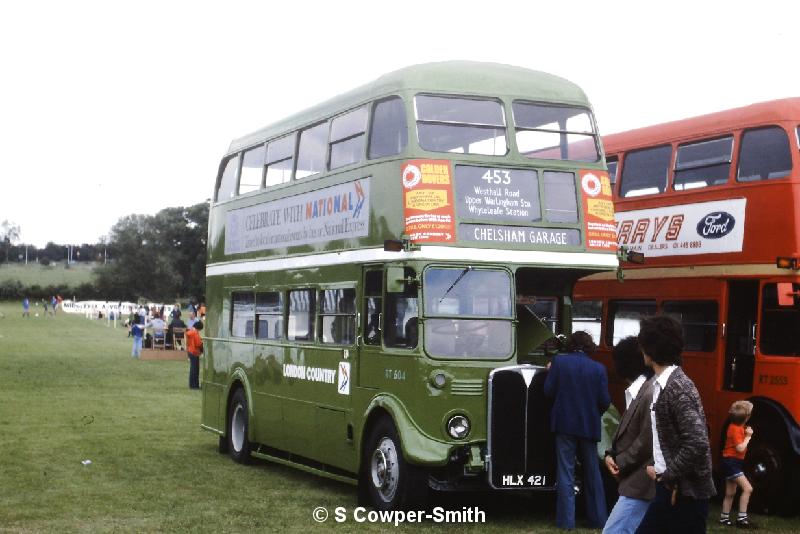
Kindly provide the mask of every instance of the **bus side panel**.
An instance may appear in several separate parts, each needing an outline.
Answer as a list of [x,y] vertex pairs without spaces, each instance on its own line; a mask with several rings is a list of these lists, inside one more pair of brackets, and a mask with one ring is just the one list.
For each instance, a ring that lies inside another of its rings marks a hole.
[[344,351],[352,352],[351,348],[308,345],[297,347],[287,347],[285,364],[291,364],[302,370],[301,376],[282,377],[278,390],[281,397],[281,414],[285,437],[285,449],[304,457],[353,472],[356,468],[355,451],[352,440],[348,439],[347,423],[351,409],[351,393],[338,393],[338,364],[344,361]]
[[253,389],[253,400],[254,428],[253,437],[256,442],[277,448],[286,448],[286,439],[281,416],[281,400],[277,392],[282,380],[282,371],[281,364],[285,347],[278,345],[257,344],[254,348],[254,362],[251,385]]
[[223,290],[223,282],[222,277],[208,277],[206,285],[207,298],[209,302],[221,303],[221,306],[210,306],[207,311],[203,335],[207,338],[204,342],[204,354],[201,360],[203,372],[202,407],[202,425],[223,432],[225,431],[225,402],[223,398],[223,392],[227,384],[228,368],[226,353],[227,347],[215,339],[220,337],[220,329],[225,323],[220,319],[229,315],[228,302],[222,298]]

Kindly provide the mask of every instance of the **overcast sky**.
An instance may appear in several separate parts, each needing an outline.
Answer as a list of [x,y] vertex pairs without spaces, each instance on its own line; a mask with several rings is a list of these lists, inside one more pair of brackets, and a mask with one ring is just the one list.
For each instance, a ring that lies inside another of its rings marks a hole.
[[424,0],[307,2],[134,1],[6,1],[0,3],[0,217],[20,224],[22,241],[34,244],[97,242],[121,216],[198,203],[210,197],[219,160],[233,139],[398,68],[413,64],[454,59],[501,62],[560,75],[582,86],[593,104],[601,133],[608,133],[777,98],[800,95],[799,2],[613,2]]

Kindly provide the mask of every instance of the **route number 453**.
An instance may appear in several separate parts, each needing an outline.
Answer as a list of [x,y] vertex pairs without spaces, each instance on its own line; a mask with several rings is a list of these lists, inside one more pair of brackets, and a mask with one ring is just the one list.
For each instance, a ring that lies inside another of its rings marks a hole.
[[510,171],[506,170],[498,169],[490,169],[485,172],[481,179],[486,181],[490,184],[500,184],[507,185],[511,183],[511,176]]

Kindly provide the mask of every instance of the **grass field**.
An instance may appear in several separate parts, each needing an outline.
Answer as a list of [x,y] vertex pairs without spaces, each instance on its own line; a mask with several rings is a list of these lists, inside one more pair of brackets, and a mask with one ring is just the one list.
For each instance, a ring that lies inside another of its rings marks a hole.
[[35,263],[30,263],[26,265],[22,263],[0,263],[0,283],[6,280],[19,280],[25,287],[37,284],[43,287],[50,286],[66,286],[75,287],[80,284],[92,281],[92,271],[95,266],[95,263],[74,263],[67,269],[64,261],[45,266]]
[[[319,532],[332,529],[338,532],[385,531],[392,525],[354,523],[351,516],[341,525],[332,520],[334,507],[344,506],[350,513],[356,505],[356,491],[353,487],[266,462],[242,467],[216,451],[217,438],[199,428],[200,394],[187,388],[188,366],[185,362],[131,360],[129,341],[124,330],[109,328],[106,324],[60,313],[55,319],[21,318],[17,303],[0,304],[6,318],[0,319],[0,532]],[[403,532],[431,531],[460,532],[555,532],[551,499],[541,499],[454,495],[435,497],[434,503],[453,511],[476,504],[486,511],[487,523],[475,525],[408,525],[398,528]],[[756,516],[761,532],[798,532],[800,520]],[[320,525],[311,518],[314,508],[326,506],[332,517]],[[711,532],[728,531],[712,525]],[[715,504],[712,517],[719,513]]]

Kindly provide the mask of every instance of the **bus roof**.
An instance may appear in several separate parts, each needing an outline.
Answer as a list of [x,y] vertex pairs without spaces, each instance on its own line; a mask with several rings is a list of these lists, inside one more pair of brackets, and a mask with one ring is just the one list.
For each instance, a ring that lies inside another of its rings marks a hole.
[[502,64],[466,61],[450,61],[415,65],[386,74],[369,83],[233,141],[228,152],[233,152],[281,134],[292,131],[376,98],[405,91],[422,90],[467,95],[506,95],[540,101],[579,105],[589,107],[588,99],[580,87],[563,78],[543,72]]
[[800,121],[800,97],[789,98],[758,103],[742,107],[645,127],[614,134],[603,135],[603,142],[606,154],[612,155],[618,152],[644,147],[667,144],[673,141],[689,138],[698,138],[712,136],[717,133],[726,133],[739,128],[791,120]]

